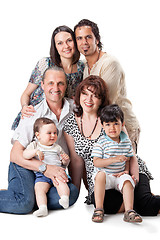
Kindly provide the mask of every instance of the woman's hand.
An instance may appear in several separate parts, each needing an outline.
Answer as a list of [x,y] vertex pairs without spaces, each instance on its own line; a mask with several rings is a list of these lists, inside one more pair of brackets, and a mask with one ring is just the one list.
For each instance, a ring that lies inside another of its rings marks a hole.
[[31,105],[27,106],[29,105],[24,105],[22,106],[21,115],[22,113],[21,118],[24,119],[24,117],[30,117],[34,115],[33,113],[36,112],[33,106]]

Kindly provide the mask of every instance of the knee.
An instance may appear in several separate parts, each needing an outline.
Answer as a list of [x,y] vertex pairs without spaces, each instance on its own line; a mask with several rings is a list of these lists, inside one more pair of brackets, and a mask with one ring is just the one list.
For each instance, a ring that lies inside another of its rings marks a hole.
[[16,213],[19,214],[27,214],[31,212],[32,212],[33,209],[35,205],[35,199],[34,197],[30,197],[32,198],[22,199],[21,200],[18,204],[18,208]]
[[100,182],[105,182],[106,180],[106,173],[101,171],[99,171],[96,176],[95,179],[96,183],[97,181]]

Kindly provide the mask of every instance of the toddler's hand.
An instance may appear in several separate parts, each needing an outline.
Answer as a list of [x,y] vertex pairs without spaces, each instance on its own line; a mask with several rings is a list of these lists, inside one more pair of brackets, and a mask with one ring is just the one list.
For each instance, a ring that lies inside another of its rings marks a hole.
[[120,155],[115,157],[115,162],[123,162],[129,160],[129,158],[123,155]]

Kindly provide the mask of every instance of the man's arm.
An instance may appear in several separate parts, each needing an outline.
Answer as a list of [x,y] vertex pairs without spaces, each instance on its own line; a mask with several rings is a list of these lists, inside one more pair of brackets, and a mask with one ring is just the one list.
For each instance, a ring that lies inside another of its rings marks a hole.
[[[25,159],[23,156],[23,152],[25,148],[21,145],[19,141],[15,141],[12,148],[10,156],[10,161],[17,164],[18,165],[24,168],[35,171],[39,171],[39,167],[42,163],[42,162],[33,158],[32,161],[30,160]],[[57,178],[63,182],[67,182],[68,180],[67,176],[64,169],[60,167],[52,165],[47,165],[47,168],[44,174],[46,176],[52,179],[55,185],[59,183],[54,179]]]

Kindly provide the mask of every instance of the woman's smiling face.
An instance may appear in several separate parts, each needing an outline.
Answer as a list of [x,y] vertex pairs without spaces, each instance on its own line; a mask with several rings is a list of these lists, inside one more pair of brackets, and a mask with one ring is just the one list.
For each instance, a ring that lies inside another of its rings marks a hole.
[[72,58],[75,52],[74,42],[70,33],[66,32],[62,32],[64,31],[60,32],[56,34],[54,39],[57,50],[60,56],[60,58]]
[[97,113],[100,105],[101,105],[101,99],[96,95],[94,87],[90,86],[89,87],[85,87],[82,91],[80,95],[80,104],[83,110],[83,112],[93,112]]

